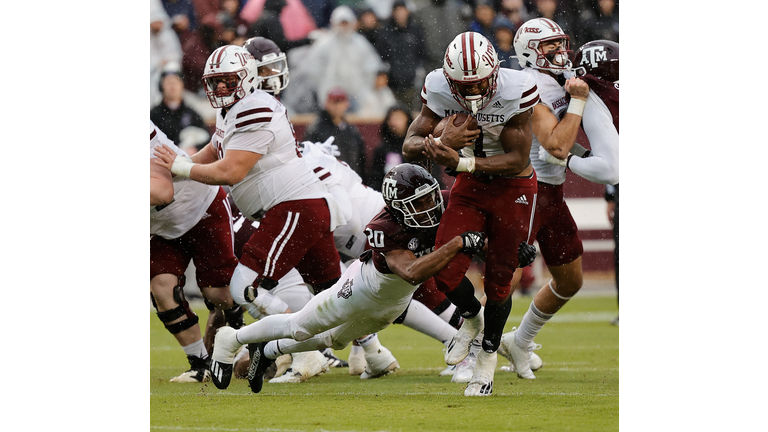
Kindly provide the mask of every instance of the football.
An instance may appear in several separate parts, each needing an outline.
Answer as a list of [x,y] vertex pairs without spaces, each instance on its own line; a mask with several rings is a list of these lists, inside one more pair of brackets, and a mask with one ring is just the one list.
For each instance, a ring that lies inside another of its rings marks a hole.
[[[475,118],[465,113],[457,113],[455,118],[453,122],[454,126],[462,126],[469,117],[470,124],[468,126],[468,130],[474,130],[478,128],[478,124]],[[441,136],[451,116],[447,116],[442,119],[435,127],[432,133],[433,137],[437,138]]]

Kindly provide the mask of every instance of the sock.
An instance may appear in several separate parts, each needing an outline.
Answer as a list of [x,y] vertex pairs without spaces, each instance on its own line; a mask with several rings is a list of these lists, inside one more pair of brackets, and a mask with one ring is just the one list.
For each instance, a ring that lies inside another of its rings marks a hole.
[[277,314],[265,317],[262,319],[240,329],[236,332],[237,341],[243,344],[254,343],[274,340],[282,338],[293,337],[291,330],[291,322],[292,314]]
[[202,339],[201,339],[186,346],[182,347],[186,355],[190,356],[194,356],[199,358],[204,359],[208,358],[208,354]]
[[279,345],[279,340],[275,340],[267,343],[264,348],[264,354],[267,358],[271,359],[275,359],[285,353],[280,352]]
[[441,342],[446,346],[457,332],[455,328],[451,327],[448,323],[436,315],[424,305],[420,302],[416,300],[411,300],[406,312],[405,318],[402,324]]
[[350,356],[352,356],[352,354],[358,354],[364,351],[362,347],[358,344],[352,344],[350,350]]
[[451,303],[444,311],[437,315],[446,322],[450,323],[452,316],[453,318],[454,312],[457,309],[455,305]]
[[512,306],[512,300],[510,295],[503,303],[499,304],[490,301],[486,302],[484,314],[484,321],[485,325],[482,346],[483,350],[489,353],[495,352],[499,347],[504,328]]
[[516,332],[515,341],[520,347],[527,347],[534,339],[545,323],[546,324],[554,314],[545,314],[537,309],[533,300],[525,314]]
[[357,339],[358,342],[363,349],[366,353],[373,354],[377,353],[381,345],[378,339],[377,333],[376,333]]
[[453,291],[445,293],[446,296],[460,311],[461,316],[466,319],[475,317],[480,310],[482,306],[479,301],[475,296],[475,290],[473,285],[467,277],[464,277],[458,286]]

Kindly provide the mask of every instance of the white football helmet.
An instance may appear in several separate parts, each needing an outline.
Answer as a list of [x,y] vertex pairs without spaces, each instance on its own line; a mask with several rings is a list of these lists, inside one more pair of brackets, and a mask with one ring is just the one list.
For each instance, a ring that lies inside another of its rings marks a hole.
[[[572,65],[570,58],[572,52],[570,48],[569,37],[556,22],[545,18],[536,18],[526,22],[518,29],[514,38],[514,47],[521,66],[544,70],[560,75],[563,71],[570,70]],[[541,43],[561,40],[561,49],[550,53],[543,53],[541,49]]]
[[[496,51],[489,40],[477,32],[464,32],[455,37],[453,41],[449,44],[444,57],[443,70],[450,87],[453,96],[460,105],[474,114],[488,104],[496,91],[498,71],[500,65]],[[484,94],[465,96],[459,90],[458,85],[471,85],[481,83],[488,79],[488,88]]]
[[243,45],[254,57],[258,72],[256,87],[276,96],[287,87],[289,80],[289,70],[286,56],[272,40],[258,36],[248,39]]
[[[209,101],[214,108],[222,108],[230,106],[255,90],[257,74],[256,60],[245,48],[234,45],[227,45],[217,49],[211,54],[206,62],[203,77],[203,82]],[[221,87],[222,83],[226,87]]]

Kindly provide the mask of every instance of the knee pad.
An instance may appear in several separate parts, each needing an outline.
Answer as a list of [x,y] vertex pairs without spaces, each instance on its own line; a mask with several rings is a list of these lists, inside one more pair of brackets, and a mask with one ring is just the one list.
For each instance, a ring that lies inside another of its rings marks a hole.
[[[172,334],[177,334],[192,327],[198,323],[199,318],[191,309],[183,294],[183,289],[181,285],[176,285],[173,290],[173,298],[180,305],[175,308],[163,312],[158,311],[157,315],[168,331]],[[170,323],[183,316],[187,316],[184,320],[171,324]],[[153,305],[157,310],[157,306],[153,296],[150,292]]]

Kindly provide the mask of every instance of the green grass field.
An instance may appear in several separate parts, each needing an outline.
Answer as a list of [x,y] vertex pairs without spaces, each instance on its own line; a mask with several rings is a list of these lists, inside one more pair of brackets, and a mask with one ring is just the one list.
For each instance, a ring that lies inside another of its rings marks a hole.
[[[444,368],[442,343],[400,325],[393,325],[379,333],[380,342],[392,351],[401,367],[396,373],[375,380],[363,380],[349,375],[347,368],[337,368],[301,384],[265,384],[261,394],[252,394],[245,379],[234,379],[228,390],[219,390],[210,382],[202,384],[181,384],[167,382],[188,368],[184,352],[150,310],[150,429],[181,431],[543,431],[615,431],[619,429],[619,328],[608,324],[617,311],[615,296],[576,296],[543,329],[535,341],[543,346],[538,352],[545,364],[536,374],[537,380],[521,380],[513,373],[500,371],[508,362],[500,355],[496,372],[493,393],[490,397],[463,397],[464,384],[450,383],[450,377],[439,377],[438,373]],[[518,324],[530,302],[530,296],[514,299],[507,330]],[[202,325],[209,313],[204,307],[195,307]],[[346,360],[348,348],[336,354]]]

